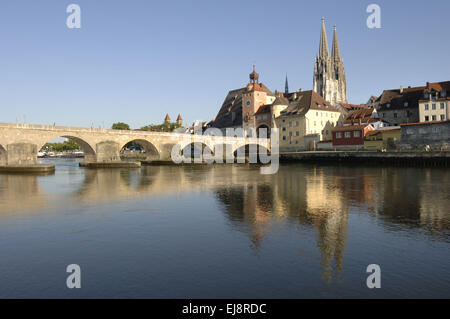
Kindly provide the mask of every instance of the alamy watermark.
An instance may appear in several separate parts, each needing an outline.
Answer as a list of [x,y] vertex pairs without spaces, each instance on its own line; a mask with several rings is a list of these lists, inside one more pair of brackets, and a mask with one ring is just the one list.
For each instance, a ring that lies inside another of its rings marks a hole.
[[67,265],[66,272],[71,274],[67,277],[66,284],[69,289],[75,289],[73,288],[80,289],[81,287],[81,269],[79,265],[75,264]]
[[367,19],[366,23],[368,28],[371,29],[377,29],[381,28],[381,7],[377,4],[371,4],[367,7],[366,12],[370,14]]
[[367,277],[366,283],[367,287],[370,289],[378,288],[377,289],[381,288],[381,267],[376,264],[372,264],[367,267],[366,272],[371,274]]
[[69,29],[80,29],[81,27],[81,9],[79,5],[75,4],[71,4],[67,7],[66,12],[70,14],[69,15],[66,20],[66,24]]
[[[210,164],[217,163],[221,164],[226,163],[239,163],[266,164],[260,168],[261,174],[266,175],[277,174],[279,167],[279,134],[278,129],[272,127],[270,139],[268,136],[268,129],[258,129],[258,137],[255,129],[245,130],[241,128],[227,128],[224,137],[221,130],[217,128],[209,128],[204,132],[197,132],[193,135],[187,135],[181,139],[178,144],[174,145],[171,150],[171,158],[173,162],[177,164],[186,163],[203,163]],[[206,140],[214,141],[214,146],[208,147]],[[208,139],[203,138],[207,135]]]

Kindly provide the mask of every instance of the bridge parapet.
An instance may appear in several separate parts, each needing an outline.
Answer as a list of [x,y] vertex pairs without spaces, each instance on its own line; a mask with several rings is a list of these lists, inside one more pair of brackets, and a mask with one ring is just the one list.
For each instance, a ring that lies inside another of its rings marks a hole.
[[46,143],[59,137],[69,138],[74,140],[85,151],[85,162],[114,162],[120,160],[120,150],[128,143],[134,141],[143,146],[147,152],[149,159],[170,160],[172,148],[176,145],[186,146],[193,143],[201,143],[207,146],[213,151],[217,146],[232,145],[233,152],[246,145],[255,144],[270,150],[270,139],[264,139],[248,137],[238,137],[184,134],[178,133],[154,132],[131,130],[118,130],[95,128],[83,128],[66,126],[23,124],[0,123],[0,165],[35,164],[37,160],[37,153]]

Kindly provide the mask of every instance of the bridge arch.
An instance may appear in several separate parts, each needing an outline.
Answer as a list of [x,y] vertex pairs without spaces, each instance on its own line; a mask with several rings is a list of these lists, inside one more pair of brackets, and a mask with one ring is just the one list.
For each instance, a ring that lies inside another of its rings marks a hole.
[[214,147],[212,147],[203,142],[198,141],[194,141],[192,142],[191,142],[180,144],[180,155],[187,157],[195,158],[199,158],[199,157],[203,158],[203,155],[205,151],[206,148],[210,154],[214,154]]
[[146,153],[147,157],[147,160],[155,160],[160,159],[160,150],[151,142],[147,140],[138,138],[138,139],[129,140],[120,147],[120,150],[123,150],[127,144],[131,143],[135,143],[142,147]]
[[0,143],[0,165],[6,165],[7,163],[7,155],[6,150]]
[[[258,139],[259,138],[270,138],[270,127],[266,124],[261,124],[261,125],[257,127],[256,131]],[[264,131],[265,129],[265,133]]]
[[57,138],[65,138],[69,139],[73,141],[80,146],[81,149],[84,153],[85,160],[90,160],[95,161],[96,157],[96,152],[93,146],[82,138],[71,135],[63,135],[59,136],[55,136],[50,139],[44,140],[46,141],[40,144],[42,145],[38,145],[38,153],[45,145],[45,144]]

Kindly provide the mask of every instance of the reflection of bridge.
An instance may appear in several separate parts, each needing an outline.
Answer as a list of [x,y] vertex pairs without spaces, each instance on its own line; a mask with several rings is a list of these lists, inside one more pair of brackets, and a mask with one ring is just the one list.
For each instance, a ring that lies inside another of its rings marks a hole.
[[258,145],[270,150],[270,140],[244,137],[230,137],[168,133],[137,131],[129,131],[71,127],[47,126],[43,125],[13,124],[0,123],[0,165],[22,165],[37,164],[37,152],[48,142],[59,137],[69,138],[77,143],[84,150],[86,162],[111,162],[120,161],[120,151],[127,143],[132,142],[139,144],[146,150],[147,160],[170,160],[173,147],[178,145],[181,150],[192,144],[200,144],[203,148],[208,147],[212,153],[221,148],[221,154],[233,154],[240,148],[249,145]]

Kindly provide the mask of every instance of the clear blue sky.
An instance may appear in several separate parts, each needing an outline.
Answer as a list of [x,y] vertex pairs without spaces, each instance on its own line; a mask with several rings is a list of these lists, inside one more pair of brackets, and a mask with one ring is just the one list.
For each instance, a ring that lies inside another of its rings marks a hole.
[[[450,67],[448,60],[450,49],[448,15],[450,11],[450,0],[410,1],[367,1],[266,1],[262,0],[228,1],[70,0],[1,0],[0,5],[0,122],[22,122],[25,114],[27,123],[85,126],[108,126],[117,121],[125,121],[135,128],[152,123],[160,123],[168,112],[173,120],[180,112],[188,124],[197,119],[209,120],[214,118],[228,91],[246,85],[251,66],[254,61],[261,79],[269,88],[283,90],[285,75],[287,71],[291,90],[312,89],[313,62],[318,51],[321,17],[326,19],[329,43],[331,47],[333,23],[337,25],[341,51],[346,67],[349,101],[353,103],[363,103],[372,95],[378,95],[385,89],[411,85],[422,85],[426,82],[450,80]],[[366,6],[371,3],[380,4],[382,11],[382,29],[368,29],[366,25]],[[66,8],[71,2],[81,6],[82,29],[68,29],[66,25]]]

